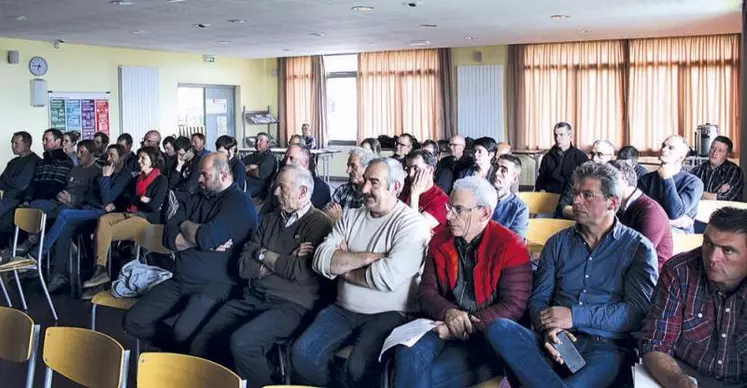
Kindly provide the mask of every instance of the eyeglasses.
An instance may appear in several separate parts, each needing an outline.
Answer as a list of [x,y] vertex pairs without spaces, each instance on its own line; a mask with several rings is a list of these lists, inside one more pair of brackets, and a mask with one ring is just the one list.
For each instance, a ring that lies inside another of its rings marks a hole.
[[411,145],[409,144],[404,144],[399,142],[395,143],[398,145],[396,146],[407,147],[411,147]]
[[452,206],[453,205],[447,203],[445,206],[447,211],[447,215],[453,211],[458,215],[460,215],[464,213],[468,213],[481,207],[482,206],[476,206],[472,208],[466,208],[460,205]]
[[593,152],[593,151],[589,153],[589,155],[591,158],[598,157],[600,158],[605,157],[610,157],[614,155],[612,154],[603,153],[599,152]]
[[449,143],[449,146],[452,147],[464,146],[464,145],[456,143]]
[[586,201],[590,201],[597,197],[603,197],[603,194],[599,192],[585,191],[573,191],[572,194],[572,198],[576,198],[577,196],[581,195],[585,202]]

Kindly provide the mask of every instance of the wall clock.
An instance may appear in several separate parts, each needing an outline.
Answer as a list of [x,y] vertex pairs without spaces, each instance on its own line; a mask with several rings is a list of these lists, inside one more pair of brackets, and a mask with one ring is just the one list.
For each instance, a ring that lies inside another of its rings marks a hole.
[[45,58],[36,56],[29,61],[29,69],[31,73],[35,76],[42,76],[46,74],[48,70],[48,64]]

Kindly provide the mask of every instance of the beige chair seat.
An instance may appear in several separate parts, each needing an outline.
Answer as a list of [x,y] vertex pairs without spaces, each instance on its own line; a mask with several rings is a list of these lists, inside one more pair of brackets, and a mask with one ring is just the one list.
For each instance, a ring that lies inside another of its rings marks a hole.
[[91,303],[95,305],[104,306],[118,309],[123,310],[129,310],[138,300],[138,298],[117,298],[113,296],[109,290],[103,290],[99,292],[92,298]]

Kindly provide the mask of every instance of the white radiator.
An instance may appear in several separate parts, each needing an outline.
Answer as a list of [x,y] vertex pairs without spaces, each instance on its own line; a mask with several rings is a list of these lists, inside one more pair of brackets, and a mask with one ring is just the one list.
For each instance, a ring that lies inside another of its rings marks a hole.
[[134,140],[133,149],[137,149],[145,133],[150,130],[159,130],[160,124],[160,112],[159,105],[160,99],[159,68],[119,66],[120,98],[120,110],[121,132],[131,134]]
[[504,76],[503,65],[478,65],[476,66],[457,66],[457,131],[461,136],[476,138],[487,136],[493,137],[497,141],[503,141],[505,137],[504,118],[505,111],[504,104]]

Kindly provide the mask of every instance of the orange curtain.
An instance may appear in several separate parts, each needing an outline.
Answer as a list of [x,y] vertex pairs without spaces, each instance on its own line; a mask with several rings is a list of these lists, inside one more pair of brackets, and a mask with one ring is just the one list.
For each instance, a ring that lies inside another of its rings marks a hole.
[[624,140],[624,85],[625,47],[622,41],[598,41],[554,44],[524,45],[520,62],[523,69],[521,82],[517,82],[515,87],[520,88],[522,119],[515,122],[518,132],[516,148],[547,149],[553,145],[552,127],[559,121],[570,122],[574,127],[574,144],[582,148],[589,147],[596,139],[607,139],[618,147]]
[[294,57],[292,58],[285,58],[285,137],[287,141],[292,135],[301,133],[301,125],[305,123],[311,123],[312,119],[312,57]]
[[383,135],[392,136],[407,133],[414,135],[418,140],[442,138],[444,133],[442,88],[440,77],[440,63],[438,50],[417,50],[361,53],[359,57],[358,86],[358,139]]
[[658,150],[662,141],[671,134],[679,134],[689,140],[692,146],[697,125],[706,123],[717,124],[721,134],[731,138],[735,146],[735,150],[739,150],[739,53],[740,39],[738,34],[694,37],[641,39],[630,41],[630,56],[629,117],[632,145],[643,151]]

